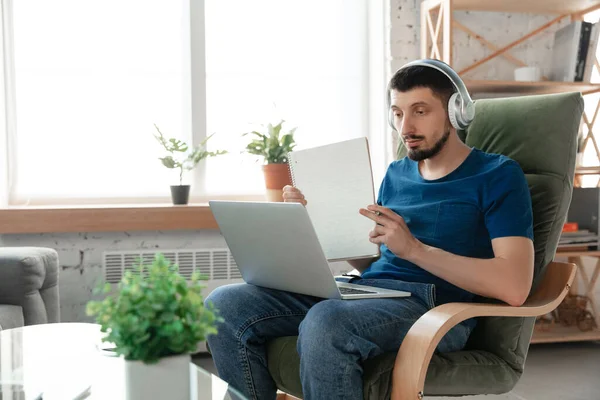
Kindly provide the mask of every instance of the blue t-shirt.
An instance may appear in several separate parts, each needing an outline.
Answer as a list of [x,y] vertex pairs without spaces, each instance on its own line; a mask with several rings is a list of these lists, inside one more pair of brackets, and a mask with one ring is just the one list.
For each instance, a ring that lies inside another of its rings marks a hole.
[[[498,237],[519,236],[533,239],[532,208],[529,189],[522,169],[515,161],[505,156],[486,153],[473,148],[463,163],[448,175],[436,180],[426,180],[419,174],[418,163],[406,157],[394,162],[389,166],[379,191],[378,204],[388,208],[403,217],[411,233],[423,243],[462,256],[487,259],[494,257],[491,240]],[[473,294],[449,283],[414,264],[396,256],[384,245],[380,245],[381,257],[362,273],[362,278],[386,278],[414,282],[430,283],[436,286],[437,305],[452,301],[470,301],[474,298]]]

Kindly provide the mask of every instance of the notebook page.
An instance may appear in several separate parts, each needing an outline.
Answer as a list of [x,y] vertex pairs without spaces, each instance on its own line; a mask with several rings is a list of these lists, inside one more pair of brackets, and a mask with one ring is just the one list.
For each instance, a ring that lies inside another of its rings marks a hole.
[[378,246],[369,241],[369,232],[376,226],[373,221],[359,214],[359,209],[375,203],[373,180],[367,138],[363,137],[318,147],[293,152],[289,154],[290,167],[294,184],[305,196],[307,203],[307,210],[327,259],[332,260],[366,257],[378,254]]

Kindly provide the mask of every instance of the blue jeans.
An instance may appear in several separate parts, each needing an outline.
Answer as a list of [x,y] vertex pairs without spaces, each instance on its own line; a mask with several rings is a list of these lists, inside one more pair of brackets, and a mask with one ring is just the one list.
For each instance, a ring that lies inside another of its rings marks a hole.
[[[206,299],[214,304],[224,319],[217,334],[209,337],[208,342],[219,376],[251,399],[275,399],[277,388],[269,373],[267,365],[266,343],[271,339],[284,336],[299,336],[297,349],[300,356],[300,376],[305,399],[342,399],[346,400],[363,399],[362,362],[383,353],[397,351],[405,335],[416,320],[435,305],[435,287],[429,284],[411,283],[387,279],[357,279],[353,283],[407,291],[412,293],[411,297],[390,299],[331,300],[243,284],[229,285],[217,288]],[[438,350],[444,352],[460,350],[465,344],[471,330],[470,324],[460,324],[448,332],[438,346]]]

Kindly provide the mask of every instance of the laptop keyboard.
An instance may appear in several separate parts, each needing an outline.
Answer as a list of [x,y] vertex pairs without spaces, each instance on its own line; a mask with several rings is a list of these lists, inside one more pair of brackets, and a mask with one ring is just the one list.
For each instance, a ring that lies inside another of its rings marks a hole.
[[363,290],[345,287],[339,287],[339,290],[341,294],[372,294],[377,292],[371,291]]

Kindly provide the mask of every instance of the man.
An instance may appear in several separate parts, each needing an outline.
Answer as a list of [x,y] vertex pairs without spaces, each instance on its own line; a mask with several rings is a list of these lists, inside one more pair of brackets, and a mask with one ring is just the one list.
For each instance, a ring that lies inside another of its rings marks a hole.
[[[448,117],[448,101],[456,87],[441,71],[429,67],[411,66],[399,70],[390,80],[389,91],[393,124],[407,150],[407,157],[390,164],[380,188],[377,203],[356,211],[378,223],[367,239],[380,245],[379,259],[354,260],[349,263],[362,274],[351,282],[408,291],[411,297],[391,299],[328,300],[244,284],[221,287],[208,297],[220,311],[225,321],[219,328],[218,335],[209,337],[208,341],[220,376],[249,397],[259,399],[275,399],[276,387],[267,369],[266,342],[274,337],[299,335],[298,350],[301,361],[300,373],[305,399],[362,399],[362,362],[384,352],[397,351],[405,334],[419,317],[435,306],[453,301],[471,301],[475,295],[498,299],[517,307],[524,302],[531,288],[533,273],[532,215],[530,195],[524,175],[518,164],[504,156],[488,154],[463,144]],[[468,320],[454,328],[441,340],[438,351],[456,351],[464,346],[476,321]],[[284,201],[308,203],[299,189],[287,186],[284,190]]]

